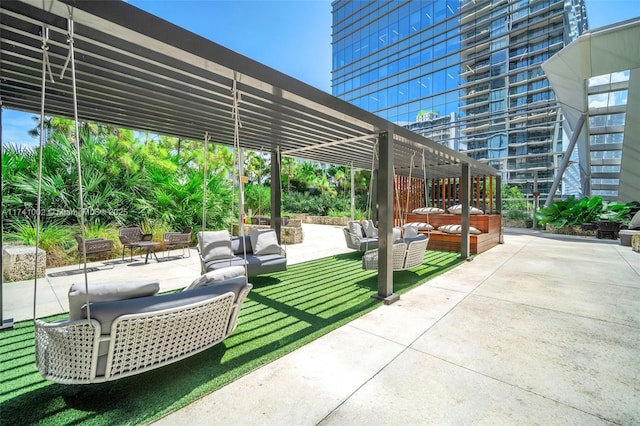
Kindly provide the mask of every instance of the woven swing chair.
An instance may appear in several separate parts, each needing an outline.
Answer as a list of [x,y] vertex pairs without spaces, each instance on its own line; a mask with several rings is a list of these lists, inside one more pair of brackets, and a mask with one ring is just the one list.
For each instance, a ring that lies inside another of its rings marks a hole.
[[[429,239],[423,235],[418,235],[417,230],[412,227],[404,227],[406,220],[406,214],[408,209],[409,199],[409,190],[407,193],[405,215],[402,221],[404,232],[403,238],[397,238],[394,232],[394,240],[392,248],[392,271],[399,271],[405,270],[419,266],[424,263],[424,259]],[[378,249],[372,249],[365,252],[362,258],[362,268],[366,270],[378,270]],[[411,179],[411,175],[414,164],[414,156],[412,156],[411,163],[411,168],[409,174],[409,180]],[[396,189],[396,203],[400,209],[400,203],[399,194]]]
[[[86,384],[104,382],[138,374],[176,362],[218,344],[234,331],[240,309],[252,286],[246,280],[243,268],[231,268],[218,276],[201,276],[181,292],[158,295],[159,282],[133,283],[111,283],[88,286],[86,248],[84,248],[84,285],[72,285],[69,294],[70,317],[52,322],[46,322],[36,317],[37,273],[34,283],[35,356],[37,368],[44,379],[61,384]],[[69,55],[66,62],[72,66],[75,135],[78,135],[78,122],[73,41],[73,20],[69,17],[68,24]],[[42,46],[43,52],[41,117],[44,117],[46,73],[49,67],[47,50],[48,27],[42,26]],[[78,170],[79,202],[81,237],[85,240],[82,183],[79,143],[76,139],[76,159]],[[44,120],[41,118],[40,139],[40,162],[39,166],[36,247],[39,240],[40,218],[40,191],[42,179],[42,155],[44,140]],[[39,269],[36,255],[35,270]]]

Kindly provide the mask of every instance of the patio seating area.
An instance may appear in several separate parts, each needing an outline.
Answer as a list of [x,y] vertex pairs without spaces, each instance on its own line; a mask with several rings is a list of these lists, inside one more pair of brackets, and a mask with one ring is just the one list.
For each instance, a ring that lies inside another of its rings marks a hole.
[[[640,374],[640,255],[614,241],[558,236],[524,230],[506,230],[504,243],[402,295],[397,303],[380,307],[287,355],[250,372],[234,382],[153,424],[208,424],[214,411],[220,424],[450,424],[471,423],[516,424],[547,423],[594,424],[598,423],[635,424],[640,420],[640,392],[633,378]],[[199,275],[198,255],[166,262],[145,264],[141,261],[119,263],[111,270],[90,273],[92,282],[112,281],[114,273],[126,273],[128,279],[160,277],[160,292],[180,287]],[[342,227],[305,224],[305,243],[286,248],[289,264],[341,253],[352,253],[341,240]],[[5,284],[5,313],[17,320],[31,319],[31,302],[28,297],[32,282],[17,292],[20,283]],[[37,315],[61,313],[61,306],[45,312],[65,298],[70,280],[78,281],[78,276],[64,277],[65,283],[47,276]],[[243,401],[243,410],[219,410]],[[15,309],[26,298],[22,316]]]

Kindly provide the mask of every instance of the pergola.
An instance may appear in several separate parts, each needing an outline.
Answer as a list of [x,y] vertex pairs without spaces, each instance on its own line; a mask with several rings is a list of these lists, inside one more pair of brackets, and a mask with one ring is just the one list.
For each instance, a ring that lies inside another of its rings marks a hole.
[[[460,177],[463,218],[462,258],[468,257],[468,234],[469,184],[472,176],[496,176],[498,192],[501,178],[496,170],[277,71],[121,1],[28,0],[0,2],[1,100],[3,107],[40,114],[44,45],[55,82],[47,81],[45,111],[48,116],[74,117],[73,84],[68,65],[64,77],[60,78],[73,43],[78,116],[80,120],[102,122],[126,128],[202,141],[207,133],[215,143],[234,145],[235,118],[232,112],[235,99],[239,101],[240,134],[239,143],[241,148],[321,162],[370,169],[374,150],[378,151],[376,199],[379,205],[380,255],[377,296],[388,301],[394,301],[391,254],[392,253],[393,174],[423,176],[422,161],[411,162],[412,156],[424,157],[428,178]],[[272,184],[272,217],[280,218],[281,188]],[[272,161],[272,181],[278,181],[280,172],[277,161]]]

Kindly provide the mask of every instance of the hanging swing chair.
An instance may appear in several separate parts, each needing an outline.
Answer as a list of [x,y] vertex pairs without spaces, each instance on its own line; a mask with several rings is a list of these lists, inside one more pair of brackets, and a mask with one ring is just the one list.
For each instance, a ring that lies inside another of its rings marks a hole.
[[[400,233],[394,230],[394,235],[392,249],[392,271],[401,271],[416,267],[423,264],[428,242],[427,236],[417,234],[417,229],[411,226],[407,227],[406,221],[409,202],[410,191],[407,189],[406,206],[404,210],[404,217],[401,217],[401,228],[403,231],[403,238],[395,238]],[[378,249],[372,249],[365,252],[362,258],[362,268],[366,270],[378,270]],[[396,203],[398,207],[400,216],[402,216],[402,207],[400,203],[399,191],[397,187],[394,191],[396,195]],[[409,173],[409,183],[411,180],[412,170],[414,166],[414,157],[412,154],[411,161],[411,167]],[[394,178],[394,186],[396,180]]]
[[[252,287],[246,280],[243,267],[202,276],[181,292],[158,295],[159,282],[127,283],[88,284],[86,252],[84,248],[84,285],[73,285],[69,293],[69,318],[47,323],[36,316],[37,273],[34,282],[35,359],[39,372],[47,380],[62,384],[84,384],[104,382],[138,374],[179,361],[213,346],[225,339],[236,327],[238,314],[247,295]],[[76,159],[78,171],[80,225],[83,241],[85,236],[82,182],[78,135],[78,118],[73,41],[73,20],[70,8],[68,23],[69,54],[62,75],[70,63],[73,91]],[[42,179],[42,149],[44,141],[43,131],[46,79],[47,70],[51,73],[47,54],[48,28],[42,27],[43,50],[40,149],[36,227],[36,246],[38,245],[40,225],[40,191]],[[39,257],[35,256],[35,268],[37,272]]]

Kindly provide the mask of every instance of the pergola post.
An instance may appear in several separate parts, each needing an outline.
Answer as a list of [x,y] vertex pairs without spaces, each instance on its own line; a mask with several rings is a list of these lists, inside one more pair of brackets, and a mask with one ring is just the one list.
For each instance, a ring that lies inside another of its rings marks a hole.
[[384,300],[385,304],[389,304],[393,303],[399,299],[398,295],[393,293],[393,262],[392,258],[393,244],[393,131],[388,131],[379,133],[378,144],[379,154],[377,196],[377,200],[379,204],[378,219],[379,234],[378,249],[378,293],[372,297]]
[[468,163],[462,163],[462,170],[460,182],[460,195],[462,207],[461,218],[461,249],[460,247],[461,254],[460,258],[464,260],[468,259],[470,254],[470,242],[469,238],[470,216],[470,168]]
[[281,204],[282,199],[281,174],[279,156],[279,146],[277,148],[271,151],[271,218],[270,222],[271,228],[275,229],[279,244],[283,243],[282,242],[280,237],[281,233]]

